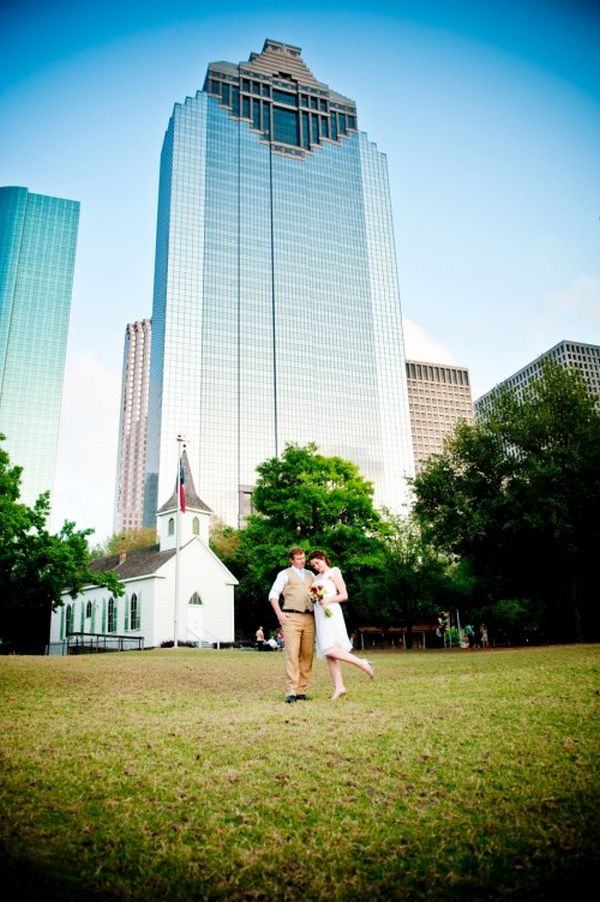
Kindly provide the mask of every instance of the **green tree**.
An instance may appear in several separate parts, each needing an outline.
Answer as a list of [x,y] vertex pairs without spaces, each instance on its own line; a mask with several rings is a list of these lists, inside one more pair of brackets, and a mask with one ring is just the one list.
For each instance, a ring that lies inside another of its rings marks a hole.
[[46,527],[50,509],[48,493],[42,494],[31,507],[19,502],[22,467],[11,466],[8,453],[0,446],[0,635],[2,652],[41,653],[48,640],[51,611],[62,604],[61,592],[67,590],[74,598],[85,584],[105,585],[115,595],[123,595],[123,588],[114,573],[90,574],[87,539],[93,530],[76,531],[74,523],[66,521],[58,534],[50,534]]
[[236,568],[236,557],[240,539],[239,538],[240,534],[239,530],[224,523],[220,518],[213,516],[210,523],[210,527],[209,544],[211,549],[228,568]]
[[407,647],[412,647],[413,626],[419,622],[436,621],[439,611],[456,605],[459,595],[458,582],[452,579],[453,568],[447,556],[436,549],[425,539],[419,521],[413,517],[399,517],[388,513],[382,525],[382,537],[386,552],[386,557],[379,600],[379,611],[374,610],[372,619],[377,623],[403,625],[407,631]]
[[475,579],[477,600],[482,606],[504,599],[529,599],[540,604],[542,628],[549,638],[571,640],[598,636],[596,557],[600,539],[600,417],[595,401],[579,373],[549,362],[543,366],[540,378],[529,384],[521,400],[509,391],[500,392],[490,411],[472,425],[460,424],[441,455],[434,457],[414,481],[417,514],[427,536],[441,548],[464,559]]
[[380,574],[385,554],[377,534],[380,518],[373,505],[373,488],[354,464],[339,457],[327,457],[319,454],[315,443],[306,446],[288,445],[282,455],[268,460],[257,468],[258,477],[253,499],[253,512],[240,532],[237,559],[241,581],[237,594],[236,619],[238,630],[251,637],[257,625],[268,618],[267,594],[277,571],[286,566],[290,547],[297,544],[307,550],[322,547],[343,570],[352,603],[345,609],[350,627],[360,619],[377,590],[375,575]]
[[91,547],[90,550],[90,558],[93,560],[104,556],[117,554],[122,550],[129,551],[151,547],[157,543],[157,532],[155,526],[127,530],[120,533],[116,533],[107,538],[105,542]]

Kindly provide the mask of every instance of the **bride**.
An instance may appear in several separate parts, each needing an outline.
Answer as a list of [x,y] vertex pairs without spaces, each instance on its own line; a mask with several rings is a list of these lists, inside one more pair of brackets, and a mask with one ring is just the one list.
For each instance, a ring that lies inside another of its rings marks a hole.
[[372,680],[374,675],[373,667],[369,662],[351,653],[352,644],[348,636],[340,603],[348,600],[348,594],[340,569],[332,566],[329,558],[323,551],[315,550],[309,556],[309,564],[316,573],[311,589],[314,605],[317,651],[317,657],[326,657],[329,670],[334,686],[333,701],[346,694],[340,664],[342,660],[363,670]]

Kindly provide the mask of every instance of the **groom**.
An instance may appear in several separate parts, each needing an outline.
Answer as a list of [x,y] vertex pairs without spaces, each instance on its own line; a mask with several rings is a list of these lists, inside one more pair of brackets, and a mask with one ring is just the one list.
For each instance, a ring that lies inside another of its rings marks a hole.
[[[315,637],[314,617],[309,592],[315,575],[305,569],[305,551],[299,547],[293,547],[289,553],[290,567],[279,572],[269,594],[269,599],[284,634],[287,692],[286,702],[291,703],[307,699],[306,690],[310,681]],[[280,607],[279,599],[283,594],[283,607]]]

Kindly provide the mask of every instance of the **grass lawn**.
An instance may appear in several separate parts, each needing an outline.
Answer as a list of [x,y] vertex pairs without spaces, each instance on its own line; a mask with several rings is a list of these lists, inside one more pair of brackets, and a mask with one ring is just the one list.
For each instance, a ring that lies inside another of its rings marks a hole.
[[478,651],[375,652],[376,681],[345,666],[347,697],[331,703],[326,664],[316,660],[310,702],[284,705],[282,654],[249,651],[173,649],[63,658],[0,657],[2,777],[0,787],[0,887],[11,899],[232,900],[539,899],[576,894],[586,899],[586,877],[594,883],[600,862],[600,649],[599,645]]

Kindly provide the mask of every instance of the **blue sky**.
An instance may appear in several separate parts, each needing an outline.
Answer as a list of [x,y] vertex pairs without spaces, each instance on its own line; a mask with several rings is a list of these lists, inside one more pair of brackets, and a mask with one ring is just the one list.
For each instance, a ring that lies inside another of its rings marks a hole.
[[269,37],[301,46],[304,60],[317,78],[357,101],[359,125],[388,157],[407,351],[413,357],[469,366],[475,398],[563,338],[600,343],[600,4],[591,2],[464,0],[384,3],[348,2],[259,3],[147,2],[9,2],[0,11],[0,185],[24,185],[32,191],[78,199],[82,206],[56,483],[53,526],[68,518],[95,529],[99,541],[112,531],[121,360],[125,323],[151,314],[159,154],[173,104],[201,89],[210,60],[244,60]]

